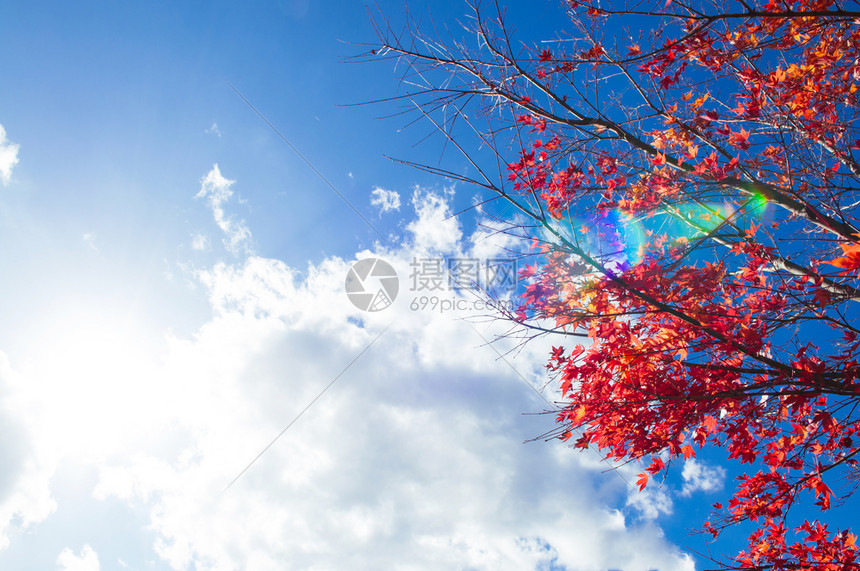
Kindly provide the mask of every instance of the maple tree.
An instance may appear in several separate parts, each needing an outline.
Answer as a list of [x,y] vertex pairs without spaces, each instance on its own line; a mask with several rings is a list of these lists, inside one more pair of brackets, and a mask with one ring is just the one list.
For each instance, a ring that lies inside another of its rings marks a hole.
[[[580,448],[594,446],[611,459],[644,463],[637,485],[643,488],[664,475],[674,460],[691,458],[704,446],[720,447],[745,467],[728,502],[716,504],[704,530],[716,538],[730,525],[752,524],[747,548],[719,565],[747,569],[860,569],[860,553],[852,530],[832,528],[825,519],[860,476],[860,324],[856,323],[860,267],[858,87],[860,83],[860,12],[833,0],[703,2],[635,1],[625,5],[586,0],[565,2],[568,29],[536,46],[518,42],[498,3],[486,14],[475,4],[469,30],[479,42],[439,42],[411,23],[402,31],[378,24],[380,45],[373,54],[407,61],[408,99],[468,161],[468,175],[425,165],[415,166],[481,187],[516,208],[539,259],[520,274],[526,283],[522,306],[512,317],[527,327],[569,339],[553,349],[548,366],[564,393],[557,436]],[[462,141],[457,125],[464,124],[495,157],[490,166]],[[790,510],[810,503],[818,516],[806,520]]]

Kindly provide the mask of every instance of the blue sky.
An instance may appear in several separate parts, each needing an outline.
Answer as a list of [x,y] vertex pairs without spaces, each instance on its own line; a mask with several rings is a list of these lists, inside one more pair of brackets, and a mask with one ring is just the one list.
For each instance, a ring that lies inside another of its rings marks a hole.
[[[594,454],[577,454],[557,442],[522,443],[552,428],[551,415],[525,415],[548,407],[533,389],[543,387],[548,342],[540,340],[518,349],[515,338],[486,345],[508,327],[473,309],[447,313],[409,308],[421,295],[459,301],[458,293],[408,291],[413,259],[490,258],[518,245],[486,229],[479,212],[449,217],[473,202],[474,191],[390,162],[384,154],[433,162],[439,159],[439,141],[414,145],[431,130],[428,124],[402,130],[405,118],[376,119],[397,110],[391,106],[342,106],[398,94],[399,76],[392,63],[344,63],[375,37],[362,2],[287,0],[267,2],[11,2],[0,5],[0,43],[5,83],[0,95],[0,250],[0,395],[0,466],[0,569],[174,569],[694,569],[686,528],[699,524],[725,473],[707,462],[680,467],[673,480],[640,496],[625,482],[641,469],[629,465],[613,475]],[[342,288],[351,263],[375,255],[390,262],[402,278],[400,296],[389,309],[367,314],[351,305]],[[384,243],[226,84],[239,89],[381,233]],[[467,10],[461,2],[412,2],[409,9],[454,29]],[[224,487],[342,370],[344,374],[229,490]],[[521,24],[524,35],[550,22],[554,8],[530,10],[535,19]],[[403,15],[403,3],[385,0],[378,7],[395,21]]]

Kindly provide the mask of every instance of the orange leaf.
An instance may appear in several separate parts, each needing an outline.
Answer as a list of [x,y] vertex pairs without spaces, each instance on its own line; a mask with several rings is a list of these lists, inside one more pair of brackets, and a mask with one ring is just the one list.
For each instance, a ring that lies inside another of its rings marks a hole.
[[689,459],[695,456],[694,448],[690,445],[685,445],[680,448],[683,453],[685,460]]
[[704,425],[708,432],[712,433],[716,432],[716,420],[712,415],[708,415],[704,417]]
[[860,244],[841,244],[844,255],[828,262],[831,265],[847,270],[852,270],[860,267]]
[[703,104],[707,101],[709,95],[710,94],[706,93],[705,94],[701,96],[694,100],[694,101],[691,105],[691,109],[694,111],[698,109]]

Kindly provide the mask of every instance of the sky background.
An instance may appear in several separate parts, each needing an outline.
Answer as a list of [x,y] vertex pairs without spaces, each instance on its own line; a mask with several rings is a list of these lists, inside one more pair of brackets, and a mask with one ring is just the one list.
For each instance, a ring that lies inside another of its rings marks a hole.
[[[400,116],[396,105],[347,106],[404,92],[395,62],[349,63],[376,38],[363,2],[294,0],[238,2],[31,2],[0,4],[0,261],[0,560],[0,568],[21,570],[434,569],[561,569],[688,570],[702,567],[703,538],[687,532],[701,523],[726,478],[726,469],[702,459],[679,465],[668,481],[639,495],[630,484],[642,467],[628,465],[613,472],[594,452],[577,453],[557,441],[532,440],[553,428],[553,415],[543,414],[554,395],[544,371],[550,341],[494,340],[509,328],[488,311],[443,312],[409,307],[428,292],[409,291],[414,259],[493,258],[521,248],[475,210],[451,217],[476,201],[474,190],[392,163],[384,154],[463,169],[435,138],[417,145],[433,128]],[[392,264],[401,278],[398,299],[383,312],[362,313],[344,295],[344,279],[355,260],[378,256]],[[410,2],[410,10],[427,26],[456,31],[468,10],[464,2]],[[539,36],[558,19],[555,3],[519,3],[508,14],[523,36]],[[228,82],[244,95],[373,226],[367,224],[241,100]],[[404,3],[385,0],[370,9],[402,23]],[[228,484],[312,401],[313,405],[228,489]],[[439,297],[462,299],[446,290]]]

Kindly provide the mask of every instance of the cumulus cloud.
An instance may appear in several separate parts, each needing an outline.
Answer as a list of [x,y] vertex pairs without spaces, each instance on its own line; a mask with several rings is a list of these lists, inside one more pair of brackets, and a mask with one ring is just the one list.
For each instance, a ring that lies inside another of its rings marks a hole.
[[[203,568],[251,567],[258,569],[336,567],[347,557],[355,568],[395,568],[407,562],[413,568],[522,569],[553,561],[583,569],[690,569],[692,565],[652,529],[630,526],[623,516],[585,493],[602,474],[579,463],[569,451],[557,456],[554,445],[522,445],[522,441],[542,430],[520,414],[546,406],[503,361],[485,346],[468,324],[439,314],[413,315],[400,306],[375,314],[362,314],[348,303],[341,289],[350,261],[331,258],[310,269],[304,279],[280,261],[256,257],[238,265],[220,264],[204,276],[217,315],[191,340],[174,340],[168,361],[179,395],[174,397],[177,417],[195,437],[193,448],[176,460],[149,456],[104,470],[98,493],[137,502],[150,498],[158,553],[176,570],[195,563]],[[348,372],[228,490],[226,486],[344,367]],[[375,344],[349,368],[350,361],[379,336]],[[529,375],[528,364],[514,363]],[[387,260],[403,254],[386,251]]]
[[633,507],[643,519],[650,520],[656,519],[662,515],[670,515],[673,511],[673,501],[668,491],[657,484],[653,484],[640,491],[632,487],[628,491],[627,505]]
[[225,214],[224,206],[234,194],[231,188],[235,181],[227,179],[221,174],[219,167],[216,163],[208,174],[201,181],[201,188],[195,197],[206,200],[212,211],[216,223],[226,236],[224,240],[225,247],[231,252],[235,254],[250,252],[251,232],[243,221],[237,221],[233,218]]
[[[622,508],[628,485],[609,474],[594,454],[577,454],[557,441],[522,444],[552,426],[552,415],[522,415],[550,408],[554,395],[539,396],[549,342],[538,341],[513,352],[518,340],[501,338],[507,324],[458,319],[471,314],[413,309],[408,276],[417,248],[447,255],[476,255],[479,239],[465,238],[457,219],[448,219],[450,194],[421,191],[412,196],[416,216],[402,245],[361,251],[348,258],[330,257],[298,270],[278,260],[251,255],[229,263],[223,261],[198,273],[213,314],[190,337],[169,337],[157,360],[123,350],[138,344],[120,340],[122,328],[105,322],[103,337],[70,326],[78,341],[55,352],[53,368],[19,383],[9,366],[0,376],[28,398],[7,403],[9,423],[23,434],[7,488],[9,498],[26,498],[0,512],[0,521],[10,522],[27,514],[34,522],[52,509],[49,480],[61,458],[70,457],[98,470],[96,498],[143,509],[154,537],[153,551],[175,570],[319,568],[409,569],[529,569],[562,566],[585,570],[693,570],[693,561],[670,543],[652,521],[631,520]],[[370,256],[382,257],[398,270],[402,291],[390,308],[372,314],[355,308],[344,293],[344,280],[353,262]],[[221,221],[231,185],[215,167],[203,181],[202,195]],[[68,551],[62,566],[98,559],[87,547],[77,555]],[[26,494],[27,461],[35,465],[31,494]],[[464,294],[446,290],[438,295],[465,300]],[[36,419],[32,435],[27,436],[25,418]]]
[[711,467],[705,465],[694,458],[689,458],[685,463],[682,472],[682,476],[684,483],[680,493],[683,496],[689,496],[697,491],[710,492],[717,491],[723,488],[725,477],[726,476],[725,469],[719,466]]
[[[538,384],[546,347],[527,347],[515,363],[499,358],[514,342],[485,346],[497,334],[441,313],[410,310],[408,286],[390,309],[365,314],[350,304],[342,287],[352,261],[330,257],[300,273],[278,260],[251,256],[239,264],[220,263],[200,275],[216,315],[190,340],[173,339],[164,377],[173,387],[176,418],[194,438],[193,446],[179,458],[139,457],[132,462],[104,468],[98,495],[151,503],[151,525],[158,535],[157,552],[176,570],[195,564],[205,569],[243,567],[259,569],[339,567],[346,556],[355,568],[436,568],[518,569],[559,564],[584,569],[692,569],[692,561],[666,542],[657,528],[634,524],[608,505],[612,496],[583,492],[603,477],[587,457],[579,457],[555,444],[521,444],[545,427],[520,413],[547,407],[527,383]],[[421,192],[412,197],[417,214],[405,247],[356,252],[356,259],[379,255],[405,277],[415,246],[458,253],[463,232],[454,218],[437,226],[449,211],[446,195]],[[224,489],[279,432],[344,369],[344,375],[227,490]],[[373,346],[350,366],[351,361],[373,342]]]
[[101,571],[98,555],[89,545],[84,545],[79,555],[75,555],[73,551],[67,548],[62,551],[57,559],[57,563],[60,567],[60,571]]
[[417,215],[416,219],[408,224],[407,229],[411,234],[413,248],[420,252],[438,252],[457,253],[462,235],[458,220],[452,214],[447,198],[453,193],[450,189],[444,194],[431,192],[416,188],[412,197],[412,203]]
[[400,199],[400,195],[396,191],[388,190],[379,187],[375,187],[371,194],[371,204],[380,209],[380,213],[384,213],[393,210],[399,210],[401,204]]
[[19,161],[18,155],[19,145],[7,140],[5,128],[0,124],[0,182],[6,185],[10,182],[13,168]]
[[32,389],[28,381],[12,369],[7,356],[0,351],[0,429],[4,435],[3,444],[0,448],[0,465],[4,466],[0,479],[0,550],[8,547],[11,533],[26,529],[44,520],[57,508],[49,489],[49,482],[56,465],[44,448],[34,447],[33,443],[38,439],[39,423],[32,397],[28,395],[28,388]]

